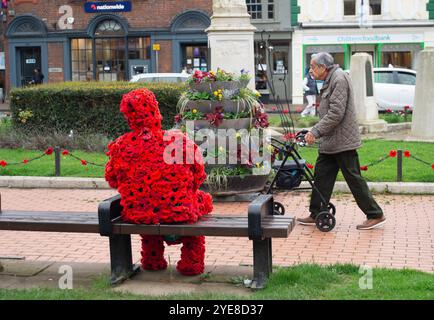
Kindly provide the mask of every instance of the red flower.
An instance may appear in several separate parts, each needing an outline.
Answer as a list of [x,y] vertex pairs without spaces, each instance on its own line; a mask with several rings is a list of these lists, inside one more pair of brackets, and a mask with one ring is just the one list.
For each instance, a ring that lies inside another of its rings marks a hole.
[[82,165],[86,166],[87,165],[87,161],[85,160],[81,160]]
[[309,169],[313,169],[314,167],[312,164],[308,163],[307,162],[307,166]]
[[182,120],[182,115],[180,114],[178,114],[174,117],[175,123],[180,123]]
[[412,108],[409,106],[405,106],[404,109],[406,111],[410,110]]
[[51,155],[54,151],[53,148],[49,148],[45,150],[45,154],[47,155]]
[[23,162],[25,164],[26,164],[30,161],[28,159],[24,159]]
[[397,155],[397,151],[396,150],[392,150],[389,152],[389,155],[391,158],[395,158]]
[[284,114],[288,114],[289,112],[290,111],[286,109],[284,110],[283,111]]
[[68,150],[63,150],[62,155],[65,156],[69,155],[70,154]]
[[265,113],[261,112],[257,112],[255,113],[254,126],[256,128],[267,128],[269,125],[268,119],[268,115]]
[[283,138],[285,141],[290,141],[292,140],[297,136],[293,133],[288,133],[284,135]]
[[411,155],[410,151],[406,150],[405,152],[404,150],[404,157],[409,158]]
[[362,171],[368,171],[368,166],[361,166],[360,169]]
[[390,109],[387,109],[386,112],[387,113],[391,113],[394,112]]
[[3,160],[0,161],[0,166],[5,167],[7,164],[7,162]]
[[431,167],[434,171],[434,164],[432,164]]
[[[164,131],[161,127],[161,115],[158,108],[158,103],[152,93],[146,89],[139,89],[124,95],[121,104],[121,110],[124,114],[132,130],[109,144],[107,153],[109,160],[105,168],[105,177],[111,187],[116,188],[121,196],[122,216],[123,220],[132,223],[140,224],[179,223],[195,223],[201,216],[212,212],[212,197],[208,194],[200,191],[199,187],[206,178],[201,151],[196,153],[199,147],[192,142],[179,130]],[[143,269],[159,270],[167,268],[167,263],[164,258],[164,240],[169,245],[182,243],[181,261],[177,264],[177,269],[183,274],[192,275],[202,273],[204,268],[204,253],[205,249],[203,237],[182,237],[178,239],[172,239],[159,236],[142,236],[142,265]],[[220,108],[214,113],[207,115],[216,127],[223,121],[223,114]],[[197,71],[193,80],[202,80],[210,81],[212,75]],[[87,163],[82,159],[82,164]]]
[[210,113],[206,115],[206,120],[210,122],[209,123],[215,127],[219,127],[221,124],[224,118],[223,114],[221,113]]

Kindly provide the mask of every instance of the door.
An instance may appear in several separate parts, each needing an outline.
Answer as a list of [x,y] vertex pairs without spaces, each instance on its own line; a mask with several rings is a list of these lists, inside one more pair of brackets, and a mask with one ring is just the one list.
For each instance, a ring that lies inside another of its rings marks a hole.
[[271,53],[271,76],[272,84],[275,90],[275,96],[274,98],[270,96],[271,99],[282,101],[286,101],[290,99],[291,95],[290,88],[290,75],[288,74],[289,60],[289,44],[287,45],[276,45]]
[[41,69],[41,47],[20,47],[22,48],[17,48],[18,52],[18,56],[20,57],[20,63],[18,72],[18,76],[19,86],[24,86],[28,85],[33,78],[35,68],[36,69]]

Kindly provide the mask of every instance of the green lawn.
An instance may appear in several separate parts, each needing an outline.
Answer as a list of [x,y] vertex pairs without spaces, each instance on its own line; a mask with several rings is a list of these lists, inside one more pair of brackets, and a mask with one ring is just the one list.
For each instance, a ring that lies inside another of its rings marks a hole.
[[[228,300],[250,299],[255,300],[303,300],[308,299],[341,300],[352,300],[356,299],[371,300],[434,300],[434,278],[432,274],[411,270],[373,269],[372,276],[372,289],[360,289],[359,284],[360,279],[367,273],[359,273],[359,267],[351,265],[339,265],[323,266],[302,264],[297,266],[277,269],[272,275],[265,289],[251,292],[250,296],[236,296],[224,294],[184,294],[156,297],[119,293],[111,291],[106,278],[96,278],[91,288],[79,288],[72,290],[46,289],[41,288],[28,290],[0,289],[0,299],[7,300],[66,300],[77,299],[81,300],[134,299],[207,300],[211,299]],[[234,285],[240,282],[240,279],[234,279]]]
[[[359,151],[361,166],[367,165],[389,154],[390,150],[395,149],[409,150],[411,154],[429,163],[434,163],[434,143],[405,142],[381,140],[366,140]],[[9,176],[54,176],[54,154],[26,164],[0,166],[0,175]],[[68,156],[61,156],[61,170],[62,176],[79,177],[104,177],[104,167],[94,166],[90,164],[83,166],[80,161]],[[403,182],[434,182],[434,171],[430,166],[421,163],[411,158],[404,158],[403,163]],[[369,168],[363,175],[370,181],[380,181],[387,182],[396,181],[396,168],[397,158],[390,158],[385,161]],[[30,159],[44,153],[42,152],[19,149],[0,149],[0,161],[4,160],[9,163],[16,162],[21,162],[25,159]],[[107,160],[107,155],[100,153],[88,153],[76,151],[72,153],[75,155],[90,162],[104,165]],[[317,149],[313,147],[306,147],[298,149],[302,156],[310,163],[314,164],[317,156]],[[342,180],[341,175],[338,179]]]
[[[319,117],[315,116],[308,116],[303,118],[298,114],[286,115],[285,118],[289,119],[293,119],[295,127],[298,128],[308,128],[313,126],[319,121]],[[388,123],[397,123],[412,122],[412,115],[408,114],[404,116],[397,113],[379,113],[379,119],[383,119]],[[288,124],[282,124],[282,117],[278,114],[268,114],[268,119],[271,127],[292,127]]]
[[[368,165],[385,156],[392,150],[409,150],[412,155],[431,164],[434,163],[434,143],[407,142],[399,141],[375,140],[364,140],[362,148],[358,150],[361,166]],[[430,166],[421,163],[412,158],[407,158],[403,157],[403,182],[434,182],[434,171]],[[390,158],[385,161],[368,168],[368,171],[361,172],[369,181],[388,182],[396,181],[397,163],[397,158]],[[317,148],[309,147],[299,149],[301,156],[314,165],[318,153]],[[343,180],[340,173],[337,179]]]
[[[8,165],[5,167],[0,167],[0,175],[7,176],[55,176],[55,159],[54,154],[47,156],[45,156],[40,159],[24,164],[21,162],[25,159],[29,160],[44,153],[44,151],[35,151],[20,149],[0,149],[0,161],[4,160],[8,163],[20,162],[22,164],[16,165]],[[103,165],[102,167],[89,164],[85,166],[80,161],[70,156],[61,156],[61,175],[67,177],[104,177],[104,167],[108,157],[102,153],[88,153],[79,151],[75,151],[71,153],[80,158],[92,163]]]

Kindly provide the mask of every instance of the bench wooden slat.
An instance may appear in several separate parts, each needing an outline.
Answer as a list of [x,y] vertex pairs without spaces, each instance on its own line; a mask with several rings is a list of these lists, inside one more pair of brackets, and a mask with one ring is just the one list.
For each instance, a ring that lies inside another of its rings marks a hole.
[[[0,215],[0,230],[27,231],[58,232],[71,232],[98,233],[98,218],[95,213],[83,212],[60,212],[40,211],[36,212],[16,211],[3,211]],[[113,222],[113,232],[117,234],[137,234],[160,235],[199,236],[197,235],[214,236],[241,237],[248,236],[248,218],[244,216],[232,216],[215,214],[202,217],[197,223],[187,225],[183,224],[175,225],[146,225],[117,222]],[[263,219],[263,235],[266,237],[287,237],[292,230],[293,226],[293,219],[285,217],[275,216],[268,216]]]

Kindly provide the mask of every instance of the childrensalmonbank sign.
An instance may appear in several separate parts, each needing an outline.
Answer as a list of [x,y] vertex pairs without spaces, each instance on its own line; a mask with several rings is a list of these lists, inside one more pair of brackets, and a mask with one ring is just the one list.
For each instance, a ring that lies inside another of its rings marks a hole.
[[130,12],[132,7],[131,2],[129,1],[124,1],[120,2],[87,2],[84,4],[85,12],[88,13],[111,12]]

